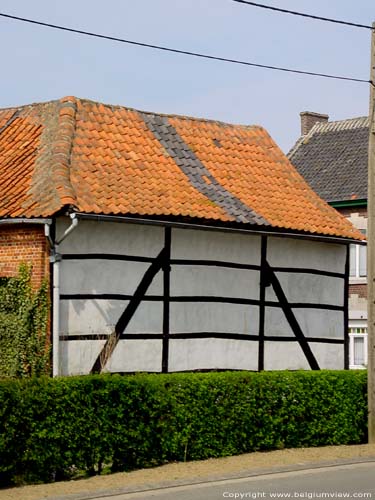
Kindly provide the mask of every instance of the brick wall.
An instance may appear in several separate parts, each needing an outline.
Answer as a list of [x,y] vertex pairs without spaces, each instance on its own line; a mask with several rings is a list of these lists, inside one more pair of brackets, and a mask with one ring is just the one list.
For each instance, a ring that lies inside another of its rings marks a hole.
[[367,284],[350,284],[349,287],[349,296],[356,295],[360,298],[364,298],[367,299]]
[[44,225],[20,224],[15,225],[0,225],[0,277],[9,277],[16,276],[21,263],[32,264],[32,284],[34,288],[39,287],[44,277],[49,278],[49,246],[44,233]]
[[344,217],[350,218],[353,213],[357,213],[360,217],[364,217],[367,218],[367,207],[346,207],[342,208],[336,208],[337,211],[341,213]]

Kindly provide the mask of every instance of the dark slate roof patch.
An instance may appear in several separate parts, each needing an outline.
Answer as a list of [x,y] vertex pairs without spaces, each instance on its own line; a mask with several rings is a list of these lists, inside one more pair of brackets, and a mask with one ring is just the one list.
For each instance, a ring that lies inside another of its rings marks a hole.
[[311,129],[307,135],[301,137],[288,155],[292,163],[317,194],[328,202],[341,201],[367,198],[368,131],[369,121],[367,117],[361,117],[342,121],[323,123],[318,123]]
[[167,117],[149,113],[139,113],[142,117],[149,129],[160,142],[179,167],[187,177],[195,189],[202,193],[214,203],[221,207],[228,215],[233,217],[238,222],[258,224],[269,224],[266,220],[223,187],[197,157],[191,149],[168,121]]

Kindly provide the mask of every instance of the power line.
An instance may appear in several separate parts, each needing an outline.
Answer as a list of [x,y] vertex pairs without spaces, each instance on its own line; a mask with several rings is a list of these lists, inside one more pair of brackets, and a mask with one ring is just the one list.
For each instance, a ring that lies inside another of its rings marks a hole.
[[332,79],[374,84],[371,80],[321,73],[293,69],[256,63],[234,59],[227,58],[200,53],[188,51],[131,40],[124,39],[112,36],[100,34],[53,24],[3,13],[0,13],[0,16],[6,18],[55,29],[93,37],[138,46],[174,53],[192,56],[207,59],[230,63],[267,69],[292,73]]
[[235,2],[266,9],[284,13],[303,17],[312,19],[317,20],[328,22],[360,28],[368,29],[373,30],[372,26],[366,25],[335,19],[318,16],[308,14],[296,11],[294,11],[268,5],[261,4],[256,2],[245,0],[232,0]]

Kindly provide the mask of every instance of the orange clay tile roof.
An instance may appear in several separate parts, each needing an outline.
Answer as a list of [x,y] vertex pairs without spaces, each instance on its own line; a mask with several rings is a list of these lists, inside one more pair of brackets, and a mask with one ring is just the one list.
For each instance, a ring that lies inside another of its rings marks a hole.
[[202,119],[147,113],[119,106],[110,106],[72,97],[67,97],[60,100],[0,111],[0,217],[49,217],[66,207],[81,212],[95,214],[125,215],[197,219],[239,224],[333,236],[362,239],[361,234],[354,229],[348,221],[318,197],[309,187],[263,128],[256,126],[240,126]]

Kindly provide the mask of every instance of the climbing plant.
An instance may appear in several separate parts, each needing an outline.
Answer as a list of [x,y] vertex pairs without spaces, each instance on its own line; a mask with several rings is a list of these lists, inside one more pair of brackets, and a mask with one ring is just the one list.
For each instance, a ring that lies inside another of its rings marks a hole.
[[38,376],[49,373],[50,361],[50,351],[48,339],[48,325],[49,309],[48,286],[46,279],[37,290],[33,290],[31,283],[31,267],[22,263],[17,277],[7,278],[0,278],[0,378],[10,377],[15,378]]

